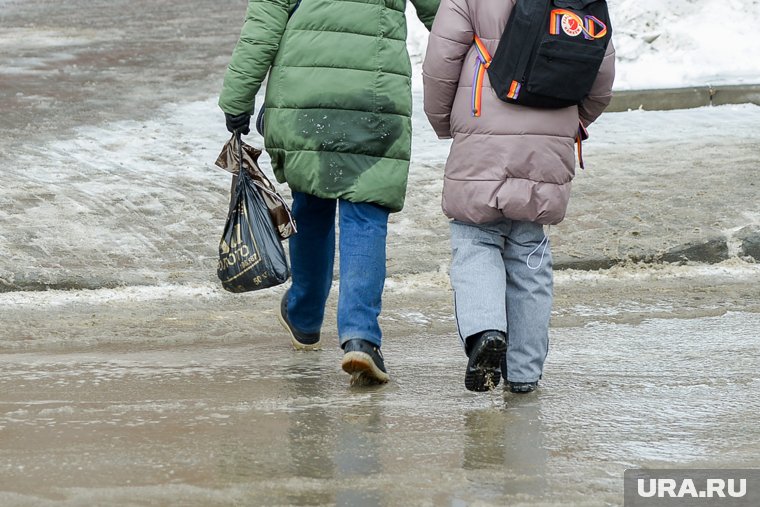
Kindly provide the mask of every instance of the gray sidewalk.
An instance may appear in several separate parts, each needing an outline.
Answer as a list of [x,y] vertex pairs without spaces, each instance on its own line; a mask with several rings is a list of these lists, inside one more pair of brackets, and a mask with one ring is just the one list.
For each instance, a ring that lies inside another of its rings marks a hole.
[[737,104],[751,104],[760,105],[760,84],[744,84],[740,85],[724,85],[647,90],[635,90],[617,91],[607,112],[620,112],[639,109],[650,110],[671,110]]

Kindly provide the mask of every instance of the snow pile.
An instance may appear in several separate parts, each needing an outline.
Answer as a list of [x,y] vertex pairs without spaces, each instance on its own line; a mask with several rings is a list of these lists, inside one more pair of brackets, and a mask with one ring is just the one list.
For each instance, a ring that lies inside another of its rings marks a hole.
[[[760,59],[754,54],[760,47],[760,32],[755,25],[760,18],[760,0],[625,0],[608,0],[613,24],[613,38],[617,52],[617,72],[615,89],[642,89],[725,84],[760,83]],[[419,68],[427,41],[427,31],[410,8],[407,17],[409,21],[409,50],[415,65]]]
[[760,47],[760,36],[756,24],[760,16],[760,0],[652,0],[625,0],[611,3],[618,67],[616,89],[635,89],[673,87],[689,85],[752,83],[760,83],[760,60],[755,53]]

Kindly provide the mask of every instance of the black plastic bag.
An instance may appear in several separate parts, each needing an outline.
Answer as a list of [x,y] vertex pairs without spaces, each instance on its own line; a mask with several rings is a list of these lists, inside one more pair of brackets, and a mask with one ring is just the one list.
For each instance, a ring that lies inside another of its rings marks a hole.
[[233,174],[231,190],[231,197],[234,197],[238,173],[241,167],[239,150],[243,150],[242,167],[246,169],[250,177],[258,189],[268,208],[271,217],[281,240],[285,240],[296,233],[296,224],[285,201],[258,165],[257,161],[262,151],[240,141],[239,136],[233,136],[225,144],[216,161],[215,165]]
[[[229,212],[219,247],[219,260],[217,274],[225,290],[236,293],[263,289],[282,284],[288,279],[290,274],[284,250],[266,204],[259,189],[246,170],[240,170],[234,190]],[[243,161],[242,144],[237,133],[238,161]]]

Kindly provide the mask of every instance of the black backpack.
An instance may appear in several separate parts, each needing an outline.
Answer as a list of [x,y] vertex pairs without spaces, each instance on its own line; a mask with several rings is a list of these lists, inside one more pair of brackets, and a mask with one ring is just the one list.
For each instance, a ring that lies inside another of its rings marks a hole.
[[[561,108],[579,104],[588,94],[598,73],[612,34],[612,30],[606,0],[517,0],[493,58],[485,65],[493,88],[499,98],[507,102],[533,107],[546,108]],[[483,46],[479,43],[478,48],[483,58],[487,60],[487,55],[482,55]]]

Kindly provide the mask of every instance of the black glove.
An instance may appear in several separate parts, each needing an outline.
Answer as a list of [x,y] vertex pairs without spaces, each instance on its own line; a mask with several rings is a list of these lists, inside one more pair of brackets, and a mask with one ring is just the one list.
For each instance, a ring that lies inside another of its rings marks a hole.
[[250,122],[251,114],[247,113],[243,113],[238,115],[232,115],[228,113],[225,113],[226,126],[228,131],[232,133],[239,132],[243,135],[249,134],[250,130]]

